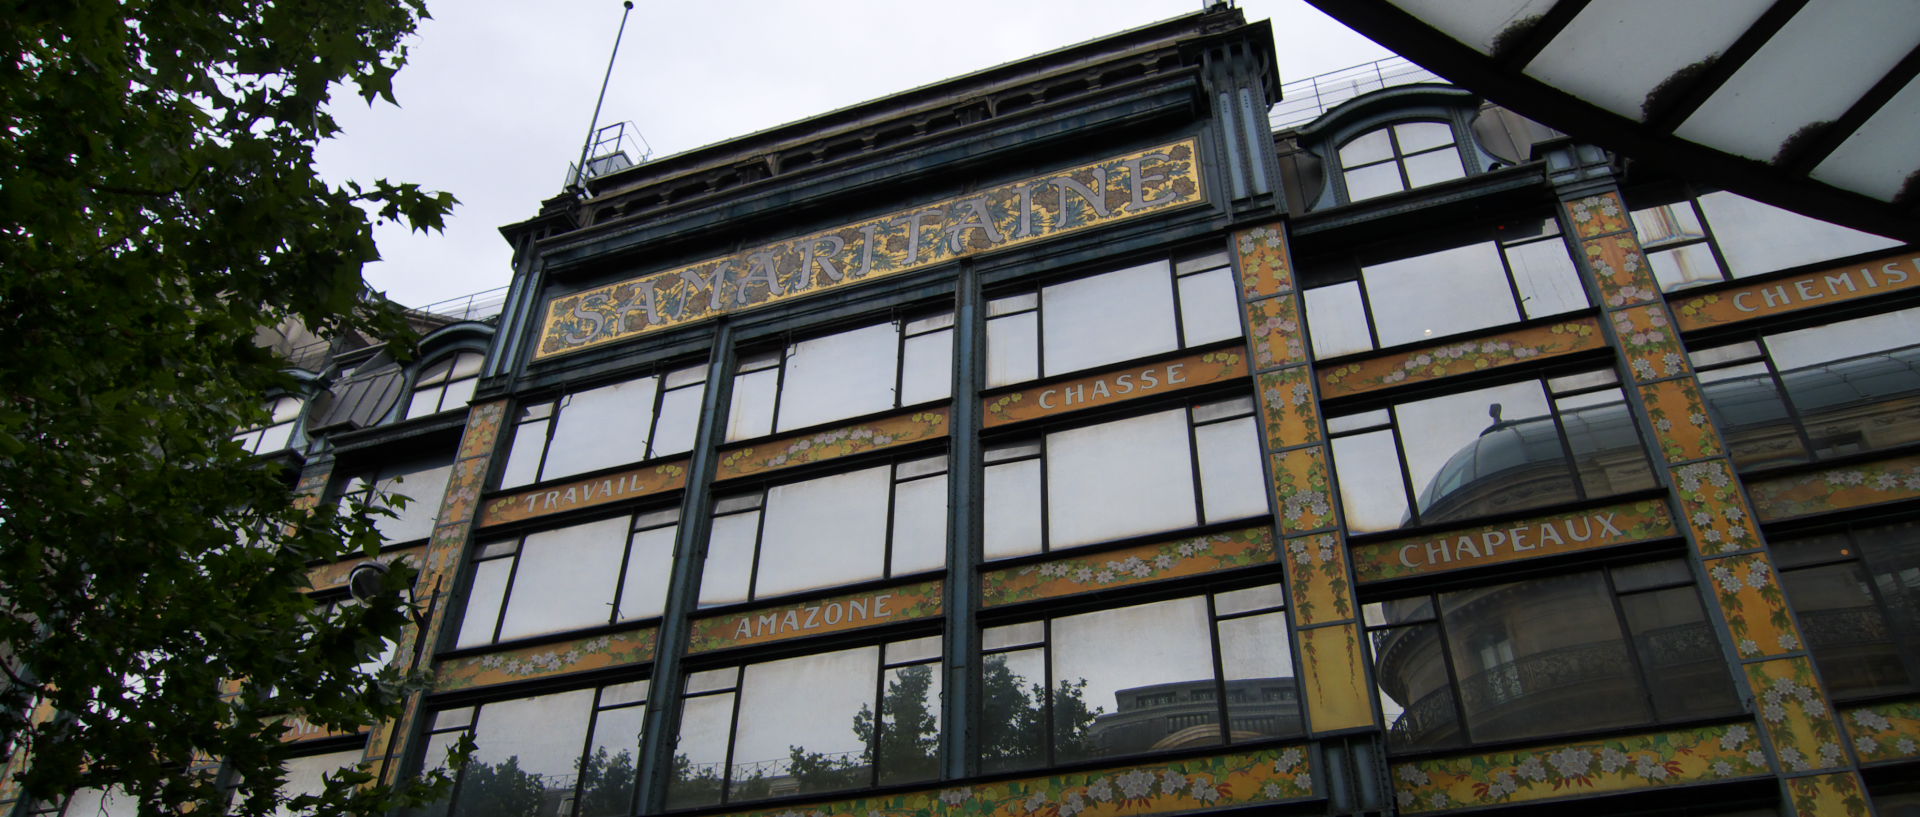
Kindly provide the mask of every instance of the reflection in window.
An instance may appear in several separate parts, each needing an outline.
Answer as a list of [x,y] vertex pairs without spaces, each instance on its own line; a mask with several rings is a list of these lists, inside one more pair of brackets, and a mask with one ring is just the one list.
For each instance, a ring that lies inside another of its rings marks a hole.
[[33,817],[133,817],[138,817],[140,810],[138,801],[118,788],[102,789],[88,787],[75,790],[67,799],[64,809],[57,803],[37,802],[29,813]]
[[476,748],[470,762],[459,772],[453,796],[427,808],[427,817],[614,817],[632,813],[648,685],[644,680],[442,710],[431,717],[425,758],[429,769],[441,768],[448,750],[464,735],[471,735]]
[[[285,781],[280,790],[281,796],[289,798],[305,795],[317,795],[325,790],[324,776],[355,767],[362,762],[365,752],[364,747],[357,747],[350,750],[294,757],[287,760]],[[300,812],[281,804],[274,812],[277,817],[292,817],[297,814],[311,812]]]
[[465,647],[658,616],[663,612],[679,512],[672,508],[566,526],[514,539],[482,543],[476,551],[474,573],[456,647]]
[[1898,241],[1834,225],[1722,191],[1703,195],[1694,200],[1684,200],[1637,209],[1632,212],[1632,221],[1660,287],[1668,292],[1726,279],[1746,277],[1900,245]]
[[1834,696],[1857,697],[1910,692],[1920,685],[1920,523],[1909,521],[1773,541],[1773,552],[1780,577],[1828,692]]
[[940,721],[939,635],[923,638],[691,673],[688,677],[676,752],[668,794],[668,805],[675,808],[929,780],[938,776]]
[[1384,531],[1408,525],[1450,522],[1641,490],[1655,485],[1638,432],[1611,369],[1538,381],[1532,380],[1402,403],[1387,409],[1329,418],[1333,458],[1348,528],[1353,533]]
[[259,454],[274,453],[290,446],[292,432],[304,402],[297,397],[283,396],[267,403],[268,420],[265,425],[241,432],[232,438],[250,453]]
[[1362,265],[1358,280],[1305,290],[1307,321],[1316,359],[1436,339],[1464,332],[1584,309],[1589,302],[1555,220],[1530,218],[1500,227],[1494,240]]
[[736,368],[726,441],[731,442],[945,398],[951,394],[953,313],[947,312],[915,319],[873,325],[797,342],[781,350],[742,357]]
[[1167,751],[1298,734],[1301,729],[1298,689],[1288,653],[1280,587],[1266,586],[990,628],[983,631],[983,712],[979,744],[982,771],[990,773],[1105,757]]
[[706,606],[765,598],[889,576],[901,576],[939,569],[945,562],[947,510],[946,457],[939,455],[796,482],[716,499],[699,603]]
[[[349,499],[361,501],[373,507],[388,509],[392,515],[374,515],[374,526],[390,545],[425,538],[431,533],[452,471],[452,464],[433,465],[426,461],[390,463],[350,478],[341,491],[342,505]],[[397,501],[396,497],[406,497],[405,502]]]
[[985,556],[1004,558],[1267,514],[1268,503],[1250,397],[1230,400],[1049,433],[1041,440],[993,446],[986,451],[985,498]]
[[1392,751],[1411,751],[1737,714],[1741,708],[1685,561],[1676,559],[1482,587],[1366,605],[1363,610]]
[[419,417],[464,407],[471,399],[477,382],[484,355],[471,352],[463,352],[433,364],[422,371],[416,381],[403,418]]
[[1349,203],[1466,176],[1451,126],[1443,122],[1406,122],[1374,130],[1351,140],[1339,148],[1338,155]]
[[1744,469],[1783,465],[1920,442],[1920,343],[1920,307],[1764,336],[1760,339],[1698,350],[1691,354],[1709,408],[1736,464]]
[[1236,287],[1226,252],[1214,252],[1169,262],[1159,261],[1046,286],[1034,291],[991,300],[987,328],[988,364],[987,384],[990,388],[1241,337]]
[[706,371],[704,366],[691,366],[660,374],[568,394],[558,400],[531,404],[521,408],[500,487],[509,488],[683,452],[692,449]]

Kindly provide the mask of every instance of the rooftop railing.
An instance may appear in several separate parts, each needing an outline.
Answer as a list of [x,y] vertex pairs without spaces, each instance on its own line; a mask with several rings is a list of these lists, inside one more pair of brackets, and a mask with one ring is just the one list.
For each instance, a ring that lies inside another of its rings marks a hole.
[[502,286],[409,309],[417,313],[424,313],[457,320],[478,321],[498,315],[502,312],[509,287]]
[[1283,84],[1280,101],[1269,110],[1270,125],[1276,131],[1290,129],[1307,123],[1343,102],[1369,92],[1395,86],[1429,82],[1447,82],[1443,78],[1403,57],[1395,56]]

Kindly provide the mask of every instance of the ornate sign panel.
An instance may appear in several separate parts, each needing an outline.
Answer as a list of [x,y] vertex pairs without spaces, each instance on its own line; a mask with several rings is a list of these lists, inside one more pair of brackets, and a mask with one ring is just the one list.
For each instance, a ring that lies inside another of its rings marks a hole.
[[1359,582],[1379,581],[1677,536],[1678,532],[1663,500],[1643,500],[1497,525],[1474,527],[1354,547],[1352,555]]
[[964,257],[1064,235],[1204,200],[1195,140],[1189,139],[803,236],[549,300],[535,360],[580,350],[667,328],[931,266]]
[[1920,257],[1897,257],[1891,256],[1842,267],[1832,268],[1695,296],[1675,299],[1672,304],[1680,330],[1689,331],[1867,297],[1920,286]]
[[940,614],[942,586],[937,580],[903,586],[718,616],[694,621],[689,653],[698,653],[926,618]]

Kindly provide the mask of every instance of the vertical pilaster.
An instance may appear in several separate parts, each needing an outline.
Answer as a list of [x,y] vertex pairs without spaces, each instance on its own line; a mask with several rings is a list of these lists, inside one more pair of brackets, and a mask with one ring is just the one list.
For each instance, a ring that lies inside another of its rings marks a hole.
[[690,638],[691,616],[696,612],[711,525],[711,485],[714,480],[719,447],[725,438],[735,360],[731,326],[724,318],[715,326],[697,430],[682,501],[671,576],[657,640],[646,721],[640,749],[637,813],[652,814],[665,810],[672,771],[685,675],[680,666]]
[[[419,626],[406,629],[397,647],[394,660],[407,660],[415,669],[429,661],[452,612],[449,601],[465,557],[481,494],[507,412],[507,400],[472,405],[446,490],[438,502],[439,512],[415,584],[414,599],[416,606],[431,613]],[[425,691],[411,692],[398,719],[375,725],[369,732],[365,758],[381,783],[392,784],[403,771],[407,736],[417,734]],[[434,501],[429,497],[418,497],[416,501]]]
[[[1373,759],[1366,739],[1353,746],[1325,738],[1345,734],[1377,735],[1380,727],[1361,642],[1362,630],[1353,590],[1353,570],[1346,547],[1317,389],[1283,222],[1239,231],[1233,237],[1251,363],[1259,406],[1258,417],[1275,507],[1275,529],[1282,542],[1296,680],[1300,687],[1308,733],[1321,741],[1326,763],[1315,763],[1323,789],[1343,809],[1351,777],[1372,775],[1371,769],[1358,769],[1360,755]],[[1328,780],[1329,770],[1342,770],[1341,780]]]
[[1673,503],[1683,517],[1697,576],[1705,578],[1722,638],[1760,724],[1770,761],[1782,781],[1783,803],[1802,817],[1872,814],[1854,756],[1805,645],[1748,502],[1746,490],[1705,407],[1703,393],[1674,326],[1673,317],[1646,262],[1619,192],[1607,181],[1562,185],[1561,198],[1591,296],[1604,312],[1603,326],[1619,360],[1627,398],[1653,435],[1649,445]]
[[981,583],[977,568],[983,560],[984,488],[984,462],[979,436],[983,421],[979,393],[985,382],[985,316],[975,267],[964,260],[956,284],[954,359],[948,476],[949,526],[944,604],[941,760],[943,778],[956,779],[972,776],[978,766],[972,746],[980,706],[977,689],[980,677],[977,617]]

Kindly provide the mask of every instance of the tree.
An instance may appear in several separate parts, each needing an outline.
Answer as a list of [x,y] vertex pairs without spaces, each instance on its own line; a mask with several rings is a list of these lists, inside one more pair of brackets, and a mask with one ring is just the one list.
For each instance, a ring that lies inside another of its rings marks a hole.
[[[58,3],[7,3],[0,29],[9,57],[0,77],[6,137],[0,139],[0,347],[10,351],[0,373],[0,740],[33,758],[22,780],[31,794],[54,799],[80,786],[119,786],[152,813],[219,807],[229,797],[211,771],[186,773],[200,756],[221,757],[235,774],[234,812],[258,816],[274,809],[286,750],[277,739],[287,715],[340,728],[396,715],[403,690],[396,676],[373,681],[353,671],[407,623],[396,594],[383,603],[318,610],[302,595],[308,562],[373,552],[379,541],[363,514],[296,508],[290,473],[257,463],[227,438],[262,419],[261,398],[294,385],[277,359],[252,343],[257,330],[294,318],[320,334],[406,339],[399,311],[366,292],[359,270],[376,256],[370,221],[391,220],[437,230],[454,200],[406,184],[330,185],[314,172],[313,146],[338,130],[322,106],[337,86],[388,101],[407,37],[425,15],[423,1],[68,0]],[[308,804],[327,814],[385,812],[403,792],[338,785]],[[62,714],[37,725],[26,714],[38,701]],[[256,682],[222,697],[236,678]],[[392,590],[410,577],[395,570]]]

